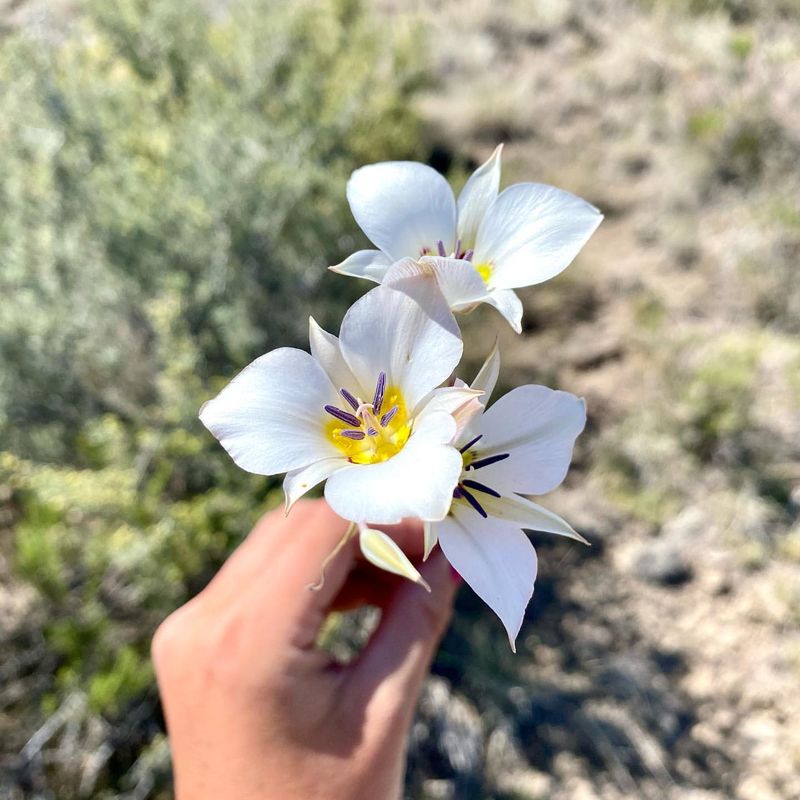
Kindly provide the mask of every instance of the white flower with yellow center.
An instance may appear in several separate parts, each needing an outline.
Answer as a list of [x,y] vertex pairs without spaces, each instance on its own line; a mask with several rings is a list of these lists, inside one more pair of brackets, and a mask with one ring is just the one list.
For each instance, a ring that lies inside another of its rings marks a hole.
[[456,200],[445,178],[429,166],[414,162],[384,162],[365,166],[354,171],[347,185],[347,196],[355,220],[377,250],[360,250],[332,269],[337,272],[382,283],[391,265],[400,260],[438,257],[436,270],[440,277],[444,269],[460,270],[455,277],[444,281],[442,289],[453,311],[464,311],[482,302],[495,306],[517,332],[521,331],[522,304],[513,289],[541,283],[565,270],[603,219],[598,209],[571,193],[539,183],[516,183],[499,193],[501,146],[470,177]]
[[[513,650],[533,590],[537,571],[536,551],[522,529],[548,532],[586,542],[565,520],[529,499],[524,495],[542,495],[555,489],[563,480],[568,469],[575,440],[584,428],[586,416],[583,400],[569,393],[535,385],[525,385],[511,391],[469,422],[457,435],[456,441],[462,454],[462,468],[448,515],[440,521],[425,523],[425,557],[438,542],[446,557],[467,583],[497,614],[505,626]],[[484,392],[477,400],[484,406],[495,385],[499,369],[499,357],[495,349],[471,386]]]
[[[310,321],[310,352],[282,347],[256,359],[200,410],[200,418],[242,469],[264,475],[286,473],[284,485],[288,510],[302,494],[326,479],[325,498],[337,514],[356,523],[396,523],[406,516],[435,521],[446,516],[463,460],[452,442],[458,426],[453,415],[479,393],[463,387],[436,388],[449,376],[461,357],[462,343],[452,314],[438,291],[420,299],[425,307],[406,294],[380,286],[357,301],[344,316],[339,339]],[[377,540],[362,524],[362,542]]]

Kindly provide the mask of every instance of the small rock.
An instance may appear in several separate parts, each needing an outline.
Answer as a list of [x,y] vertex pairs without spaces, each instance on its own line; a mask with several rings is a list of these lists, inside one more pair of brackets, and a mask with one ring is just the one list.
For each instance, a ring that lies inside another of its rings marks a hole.
[[425,800],[453,800],[455,797],[455,786],[452,780],[430,779],[423,782],[423,791]]
[[742,780],[737,788],[735,797],[739,800],[781,800],[780,796],[770,785],[766,777],[759,775],[749,775]]
[[677,548],[666,543],[657,543],[645,546],[633,562],[633,573],[640,579],[653,584],[665,586],[678,586],[690,580],[693,574],[692,568]]

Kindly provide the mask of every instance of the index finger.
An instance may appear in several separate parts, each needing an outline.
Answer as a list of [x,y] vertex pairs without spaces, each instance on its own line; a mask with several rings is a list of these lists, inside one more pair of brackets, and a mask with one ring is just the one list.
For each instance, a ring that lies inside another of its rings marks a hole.
[[[397,586],[397,581],[375,569],[363,570],[365,564],[354,537],[325,565],[324,581],[319,591],[309,591],[309,586],[318,583],[323,565],[348,531],[349,523],[336,515],[323,499],[298,502],[287,517],[278,509],[265,514],[247,538],[231,556],[203,593],[205,603],[217,608],[236,606],[248,610],[257,629],[251,634],[257,641],[264,632],[264,610],[268,609],[273,613],[268,630],[274,635],[303,647],[311,647],[330,608],[342,595],[347,596],[346,585],[348,577],[356,567],[359,577],[358,586],[349,596],[348,606],[386,596]],[[418,524],[405,522],[397,525],[381,526],[412,559],[422,555],[422,534]],[[376,584],[374,592],[369,585],[370,581]]]

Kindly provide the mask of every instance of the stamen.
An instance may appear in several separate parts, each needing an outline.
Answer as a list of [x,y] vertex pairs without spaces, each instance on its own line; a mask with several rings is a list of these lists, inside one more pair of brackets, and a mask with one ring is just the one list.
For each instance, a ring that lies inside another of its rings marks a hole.
[[460,488],[461,496],[483,517],[487,519],[488,515],[476,498],[462,486]]
[[375,428],[371,427],[370,426],[367,430],[367,434],[371,436],[376,436],[378,432]]
[[454,499],[461,499],[463,496],[461,489],[457,486],[456,486],[453,491],[452,495]]
[[501,461],[509,457],[509,453],[502,454],[491,456],[473,462],[465,467],[465,469],[478,469]]
[[376,388],[373,401],[373,414],[380,414],[380,412],[383,400],[386,383],[386,376],[385,372],[381,371],[378,377]]
[[485,493],[497,498],[501,497],[500,493],[483,484],[473,480],[466,479],[462,481],[463,485],[475,490]]
[[357,410],[359,406],[358,400],[345,388],[341,388],[340,393],[342,396],[349,404],[354,410]]
[[483,437],[483,434],[480,434],[474,438],[461,448],[459,449],[462,454],[469,450],[473,446]]
[[456,246],[454,252],[455,257],[459,259],[461,248],[461,241],[460,237],[457,241]]
[[464,255],[464,256],[463,260],[470,261],[471,261],[474,253],[474,249],[469,249]]
[[443,241],[438,239],[437,244],[438,252],[441,257],[446,257],[446,252]]
[[325,405],[324,410],[331,415],[339,420],[357,428],[361,426],[361,421],[354,415],[330,405]]
[[361,440],[365,438],[365,433],[360,430],[344,430],[339,432],[339,435],[346,438],[354,440]]
[[381,426],[384,427],[388,424],[398,411],[399,407],[396,405],[381,417],[380,422]]

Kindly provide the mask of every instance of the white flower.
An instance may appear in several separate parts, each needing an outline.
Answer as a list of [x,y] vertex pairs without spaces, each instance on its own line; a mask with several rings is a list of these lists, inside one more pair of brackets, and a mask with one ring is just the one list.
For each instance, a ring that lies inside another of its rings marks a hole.
[[294,348],[280,348],[256,359],[200,410],[200,418],[242,469],[265,476],[287,472],[284,482],[287,510],[304,493],[327,478],[325,497],[336,514],[354,522],[393,523],[409,516],[431,521],[445,517],[461,467],[461,455],[451,443],[458,427],[453,414],[477,394],[463,387],[438,388],[460,360],[462,344],[455,322],[440,293],[419,288],[418,302],[402,292],[379,286],[354,303],[343,319],[339,338],[326,332],[310,319],[311,354]]
[[359,168],[352,175],[347,186],[347,198],[358,225],[378,249],[358,251],[331,270],[382,283],[390,266],[398,260],[440,256],[437,274],[461,261],[459,280],[448,280],[443,290],[453,311],[463,311],[481,302],[492,304],[518,333],[521,329],[522,306],[513,289],[545,282],[566,268],[604,218],[595,207],[566,191],[538,183],[516,183],[499,194],[501,145],[470,177],[456,200],[445,178],[429,166],[414,162],[383,162]]
[[[585,402],[571,394],[535,385],[525,385],[511,391],[470,422],[456,437],[464,464],[449,514],[442,521],[424,523],[426,557],[438,541],[448,560],[470,586],[492,609],[504,623],[513,651],[526,607],[532,595],[537,571],[537,557],[532,544],[522,529],[544,531],[586,542],[566,521],[523,495],[543,495],[558,486],[566,476],[575,440],[585,426]],[[499,368],[499,358],[496,347],[471,387],[485,392],[478,399],[484,406],[495,385]]]

